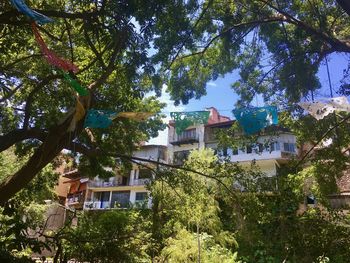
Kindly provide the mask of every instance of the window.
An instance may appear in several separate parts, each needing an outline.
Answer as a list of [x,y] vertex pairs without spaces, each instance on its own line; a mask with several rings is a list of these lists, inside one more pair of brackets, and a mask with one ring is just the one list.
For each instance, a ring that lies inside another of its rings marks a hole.
[[105,192],[100,192],[96,193],[96,195],[94,196],[96,200],[97,201],[101,202],[99,208],[109,208],[110,204],[109,205],[110,192],[108,191],[103,191]]
[[247,151],[245,152],[248,154],[252,153],[252,146],[250,145],[246,147]]
[[232,148],[232,155],[238,155],[238,148]]
[[279,151],[280,149],[280,143],[278,142],[273,142],[269,144],[266,148],[266,150],[268,150],[270,152],[275,151]]
[[178,135],[178,140],[180,141],[193,139],[197,139],[196,133],[196,129],[189,129],[191,130],[186,130],[182,132],[182,133]]
[[284,143],[284,151],[291,152],[295,152],[295,144],[293,143]]
[[113,191],[112,194],[111,200],[111,204],[113,208],[126,208],[129,206],[130,196],[130,191]]
[[316,199],[314,195],[313,194],[309,194],[306,198],[306,204],[309,205],[315,205],[316,203]]
[[160,148],[159,147],[158,154],[158,158],[161,160],[166,160],[166,151],[164,149]]
[[258,149],[259,153],[262,153],[264,149],[264,148],[263,144],[259,143],[258,145]]
[[178,152],[174,152],[174,161],[173,159],[174,164],[178,165],[182,165],[183,164],[185,160],[187,160],[188,157],[190,152],[188,151],[180,151]]
[[136,202],[144,201],[148,199],[148,193],[146,192],[137,192],[136,195],[136,199],[135,197]]
[[148,169],[141,169],[140,168],[139,173],[138,179],[152,179],[152,171]]

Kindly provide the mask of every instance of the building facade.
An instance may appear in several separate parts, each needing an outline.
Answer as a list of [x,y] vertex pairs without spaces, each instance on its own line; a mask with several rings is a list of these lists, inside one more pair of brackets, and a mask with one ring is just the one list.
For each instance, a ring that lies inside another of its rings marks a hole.
[[[212,149],[220,156],[232,162],[237,162],[244,166],[250,167],[252,161],[254,161],[261,171],[268,177],[272,178],[277,175],[279,167],[297,155],[296,138],[291,132],[275,126],[273,135],[261,135],[253,145],[242,147],[238,149],[224,148],[219,148],[218,140],[216,135],[218,130],[224,131],[230,128],[235,122],[228,117],[221,116],[215,108],[210,108],[210,115],[207,123],[188,127],[182,134],[177,134],[175,130],[175,124],[172,120],[168,125],[168,146],[156,145],[145,145],[133,153],[134,157],[166,163],[181,165],[185,161],[192,150],[208,148]],[[146,208],[151,206],[151,199],[147,190],[146,186],[154,177],[153,171],[157,166],[146,161],[135,160],[139,163],[133,163],[131,171],[126,173],[114,168],[115,176],[107,179],[102,179],[97,176],[93,180],[85,178],[76,171],[70,171],[63,176],[70,179],[63,183],[68,185],[67,192],[66,205],[71,208],[89,210],[95,210],[119,208],[143,207]]]
[[234,121],[225,116],[221,116],[215,108],[210,108],[210,114],[207,124],[202,124],[189,127],[181,134],[177,134],[175,130],[175,123],[171,121],[168,126],[168,145],[169,161],[180,166],[188,156],[191,150],[208,148],[212,149],[220,156],[224,157],[232,162],[238,162],[243,166],[249,166],[253,160],[266,176],[271,177],[276,175],[279,167],[297,155],[296,137],[287,130],[279,127],[274,127],[273,135],[261,135],[254,144],[240,148],[233,149],[227,148],[219,148],[218,144],[218,140],[216,135],[218,130],[224,131],[232,126]]
[[[140,207],[147,208],[151,206],[151,199],[146,188],[147,185],[155,176],[151,169],[156,167],[155,166],[145,161],[136,161],[139,163],[134,163],[130,172],[126,173],[123,173],[116,169],[115,172],[116,176],[106,179],[100,179],[98,176],[88,182],[84,205],[84,210],[92,210],[118,208],[123,208]],[[167,151],[166,146],[158,145],[144,145],[139,150],[134,152],[133,156],[147,160],[151,160],[161,162],[167,162]]]

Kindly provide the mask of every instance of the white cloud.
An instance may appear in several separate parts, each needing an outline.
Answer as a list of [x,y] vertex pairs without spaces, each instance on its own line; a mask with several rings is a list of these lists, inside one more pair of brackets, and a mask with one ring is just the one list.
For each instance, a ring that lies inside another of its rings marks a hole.
[[[182,106],[175,106],[173,101],[170,98],[170,94],[166,92],[167,88],[168,87],[164,84],[163,83],[162,90],[162,95],[159,99],[161,102],[166,103],[167,106],[163,109],[164,114],[166,114],[166,118],[163,118],[163,123],[168,124],[171,118],[170,117],[170,112],[183,111],[185,110],[185,106],[181,105]],[[150,139],[147,143],[148,144],[152,144],[167,145],[168,131],[167,127],[165,130],[159,132],[159,133],[158,137]]]
[[217,87],[217,84],[214,82],[208,82],[207,84],[208,86]]

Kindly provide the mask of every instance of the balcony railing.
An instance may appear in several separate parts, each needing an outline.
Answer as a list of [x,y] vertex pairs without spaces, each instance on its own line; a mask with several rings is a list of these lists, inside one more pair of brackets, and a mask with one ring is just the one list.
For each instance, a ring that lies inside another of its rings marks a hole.
[[84,202],[84,209],[88,210],[91,209],[104,209],[102,208],[101,207],[101,201],[86,201],[88,202]]
[[93,188],[96,187],[108,187],[125,186],[129,184],[121,182],[120,182],[116,180],[111,181],[107,182],[100,181],[94,180],[93,181],[89,181],[88,186]]
[[274,142],[267,146],[263,146],[262,144],[244,148],[245,149],[228,149],[218,151],[219,158],[228,158],[232,161],[236,162],[243,161],[257,160],[270,159],[289,159],[295,157],[297,153],[295,144],[293,143]]
[[188,143],[194,143],[199,141],[199,136],[195,129],[191,129],[193,130],[187,130],[180,134],[177,134],[175,133],[170,143],[174,145],[178,145]]
[[147,179],[149,178],[145,179],[138,179],[132,180],[134,181],[129,184],[135,186],[145,185],[150,183],[151,179]]
[[82,204],[84,200],[84,195],[82,194],[78,194],[74,195],[68,196],[66,200],[67,200],[67,205],[78,204],[80,204],[78,203]]
[[135,203],[128,203],[123,205],[119,205],[115,202],[114,204],[110,204],[112,203],[108,201],[88,201],[84,202],[84,206],[83,209],[86,210],[93,210],[112,209],[122,209],[134,207],[139,208],[150,208],[151,206],[151,202],[150,204],[149,200],[136,200]]
[[108,182],[94,181],[90,181],[87,185],[91,188],[104,188],[109,187],[128,186],[136,186],[147,185],[152,180],[150,179],[147,178],[143,179],[135,179],[127,183],[123,183],[115,181]]

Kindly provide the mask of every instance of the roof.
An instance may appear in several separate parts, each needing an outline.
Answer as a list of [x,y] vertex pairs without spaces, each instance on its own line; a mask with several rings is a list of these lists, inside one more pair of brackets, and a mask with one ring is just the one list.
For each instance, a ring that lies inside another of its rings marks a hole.
[[234,125],[232,124],[236,121],[234,120],[230,120],[228,121],[216,123],[213,123],[205,125],[207,127],[219,127],[223,126]]
[[78,177],[76,176],[80,176],[80,171],[79,173],[78,169],[74,169],[74,170],[67,172],[61,175],[64,177],[68,178],[72,178],[71,179]]
[[142,145],[139,150],[143,148],[150,148],[154,147],[161,148],[167,148],[167,146],[163,145],[153,144],[149,144],[147,145]]

